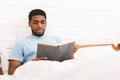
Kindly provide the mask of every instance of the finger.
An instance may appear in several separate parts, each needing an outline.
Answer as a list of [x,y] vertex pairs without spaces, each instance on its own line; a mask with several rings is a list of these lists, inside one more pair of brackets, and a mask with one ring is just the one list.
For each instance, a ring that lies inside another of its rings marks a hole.
[[38,59],[43,60],[47,60],[49,58],[45,57],[41,57]]

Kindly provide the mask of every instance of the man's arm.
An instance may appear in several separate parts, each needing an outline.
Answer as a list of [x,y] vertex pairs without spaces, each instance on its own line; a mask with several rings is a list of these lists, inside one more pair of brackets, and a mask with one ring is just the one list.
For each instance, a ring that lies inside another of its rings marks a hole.
[[11,75],[15,72],[16,68],[22,65],[22,62],[15,60],[9,60],[9,63],[8,74]]

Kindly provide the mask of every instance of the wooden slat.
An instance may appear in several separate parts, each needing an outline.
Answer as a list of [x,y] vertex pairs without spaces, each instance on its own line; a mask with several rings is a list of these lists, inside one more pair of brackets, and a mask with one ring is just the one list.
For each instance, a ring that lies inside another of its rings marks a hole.
[[[2,67],[0,67],[0,75],[4,74],[2,72]],[[1,63],[1,56],[0,58],[0,65]]]
[[77,45],[77,48],[83,48],[87,47],[100,46],[106,46],[111,45],[114,50],[120,50],[120,48],[117,47],[113,44],[92,44],[90,45]]
[[4,74],[2,72],[2,68],[0,68],[0,75]]

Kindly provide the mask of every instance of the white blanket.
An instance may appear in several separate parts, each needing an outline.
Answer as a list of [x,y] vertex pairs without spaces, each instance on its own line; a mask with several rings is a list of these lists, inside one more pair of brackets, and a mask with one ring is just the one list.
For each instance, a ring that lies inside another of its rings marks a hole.
[[65,72],[60,72],[60,73],[54,76],[52,76],[47,79],[44,80],[120,80],[120,56],[114,55],[116,56],[109,56],[105,58],[92,62],[88,64],[84,65],[80,66],[82,65],[77,65],[77,66],[69,70],[63,71]]
[[71,68],[75,66],[74,64],[73,64],[75,60],[69,60],[64,62],[50,61],[30,61],[25,64],[17,69],[14,74],[14,76],[21,80],[21,79],[24,80],[29,80],[29,79],[33,80],[37,80],[41,79],[42,80],[50,76],[61,72]]
[[114,51],[111,46],[107,46],[105,47],[96,47],[80,49],[76,52],[75,57],[76,59],[67,60],[62,62],[52,61],[46,61],[48,60],[42,61],[30,61],[26,63],[18,68],[17,69],[13,75],[14,76],[7,76],[9,75],[4,76],[0,76],[0,80],[120,80],[119,73],[120,75],[120,57],[119,55],[115,55],[118,53]]

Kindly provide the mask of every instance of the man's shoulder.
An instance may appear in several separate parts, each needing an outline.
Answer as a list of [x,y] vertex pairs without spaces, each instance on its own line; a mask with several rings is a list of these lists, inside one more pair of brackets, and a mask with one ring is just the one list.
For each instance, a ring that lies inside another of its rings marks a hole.
[[32,36],[26,36],[22,38],[21,38],[16,41],[16,43],[23,43],[29,41],[30,41],[31,37]]
[[60,37],[46,34],[42,35],[44,36],[37,37],[39,36],[34,36],[32,35],[24,37],[16,41],[17,44],[27,44],[33,42],[31,41],[36,42],[39,40],[40,41],[51,42],[56,43],[60,43],[62,40]]

